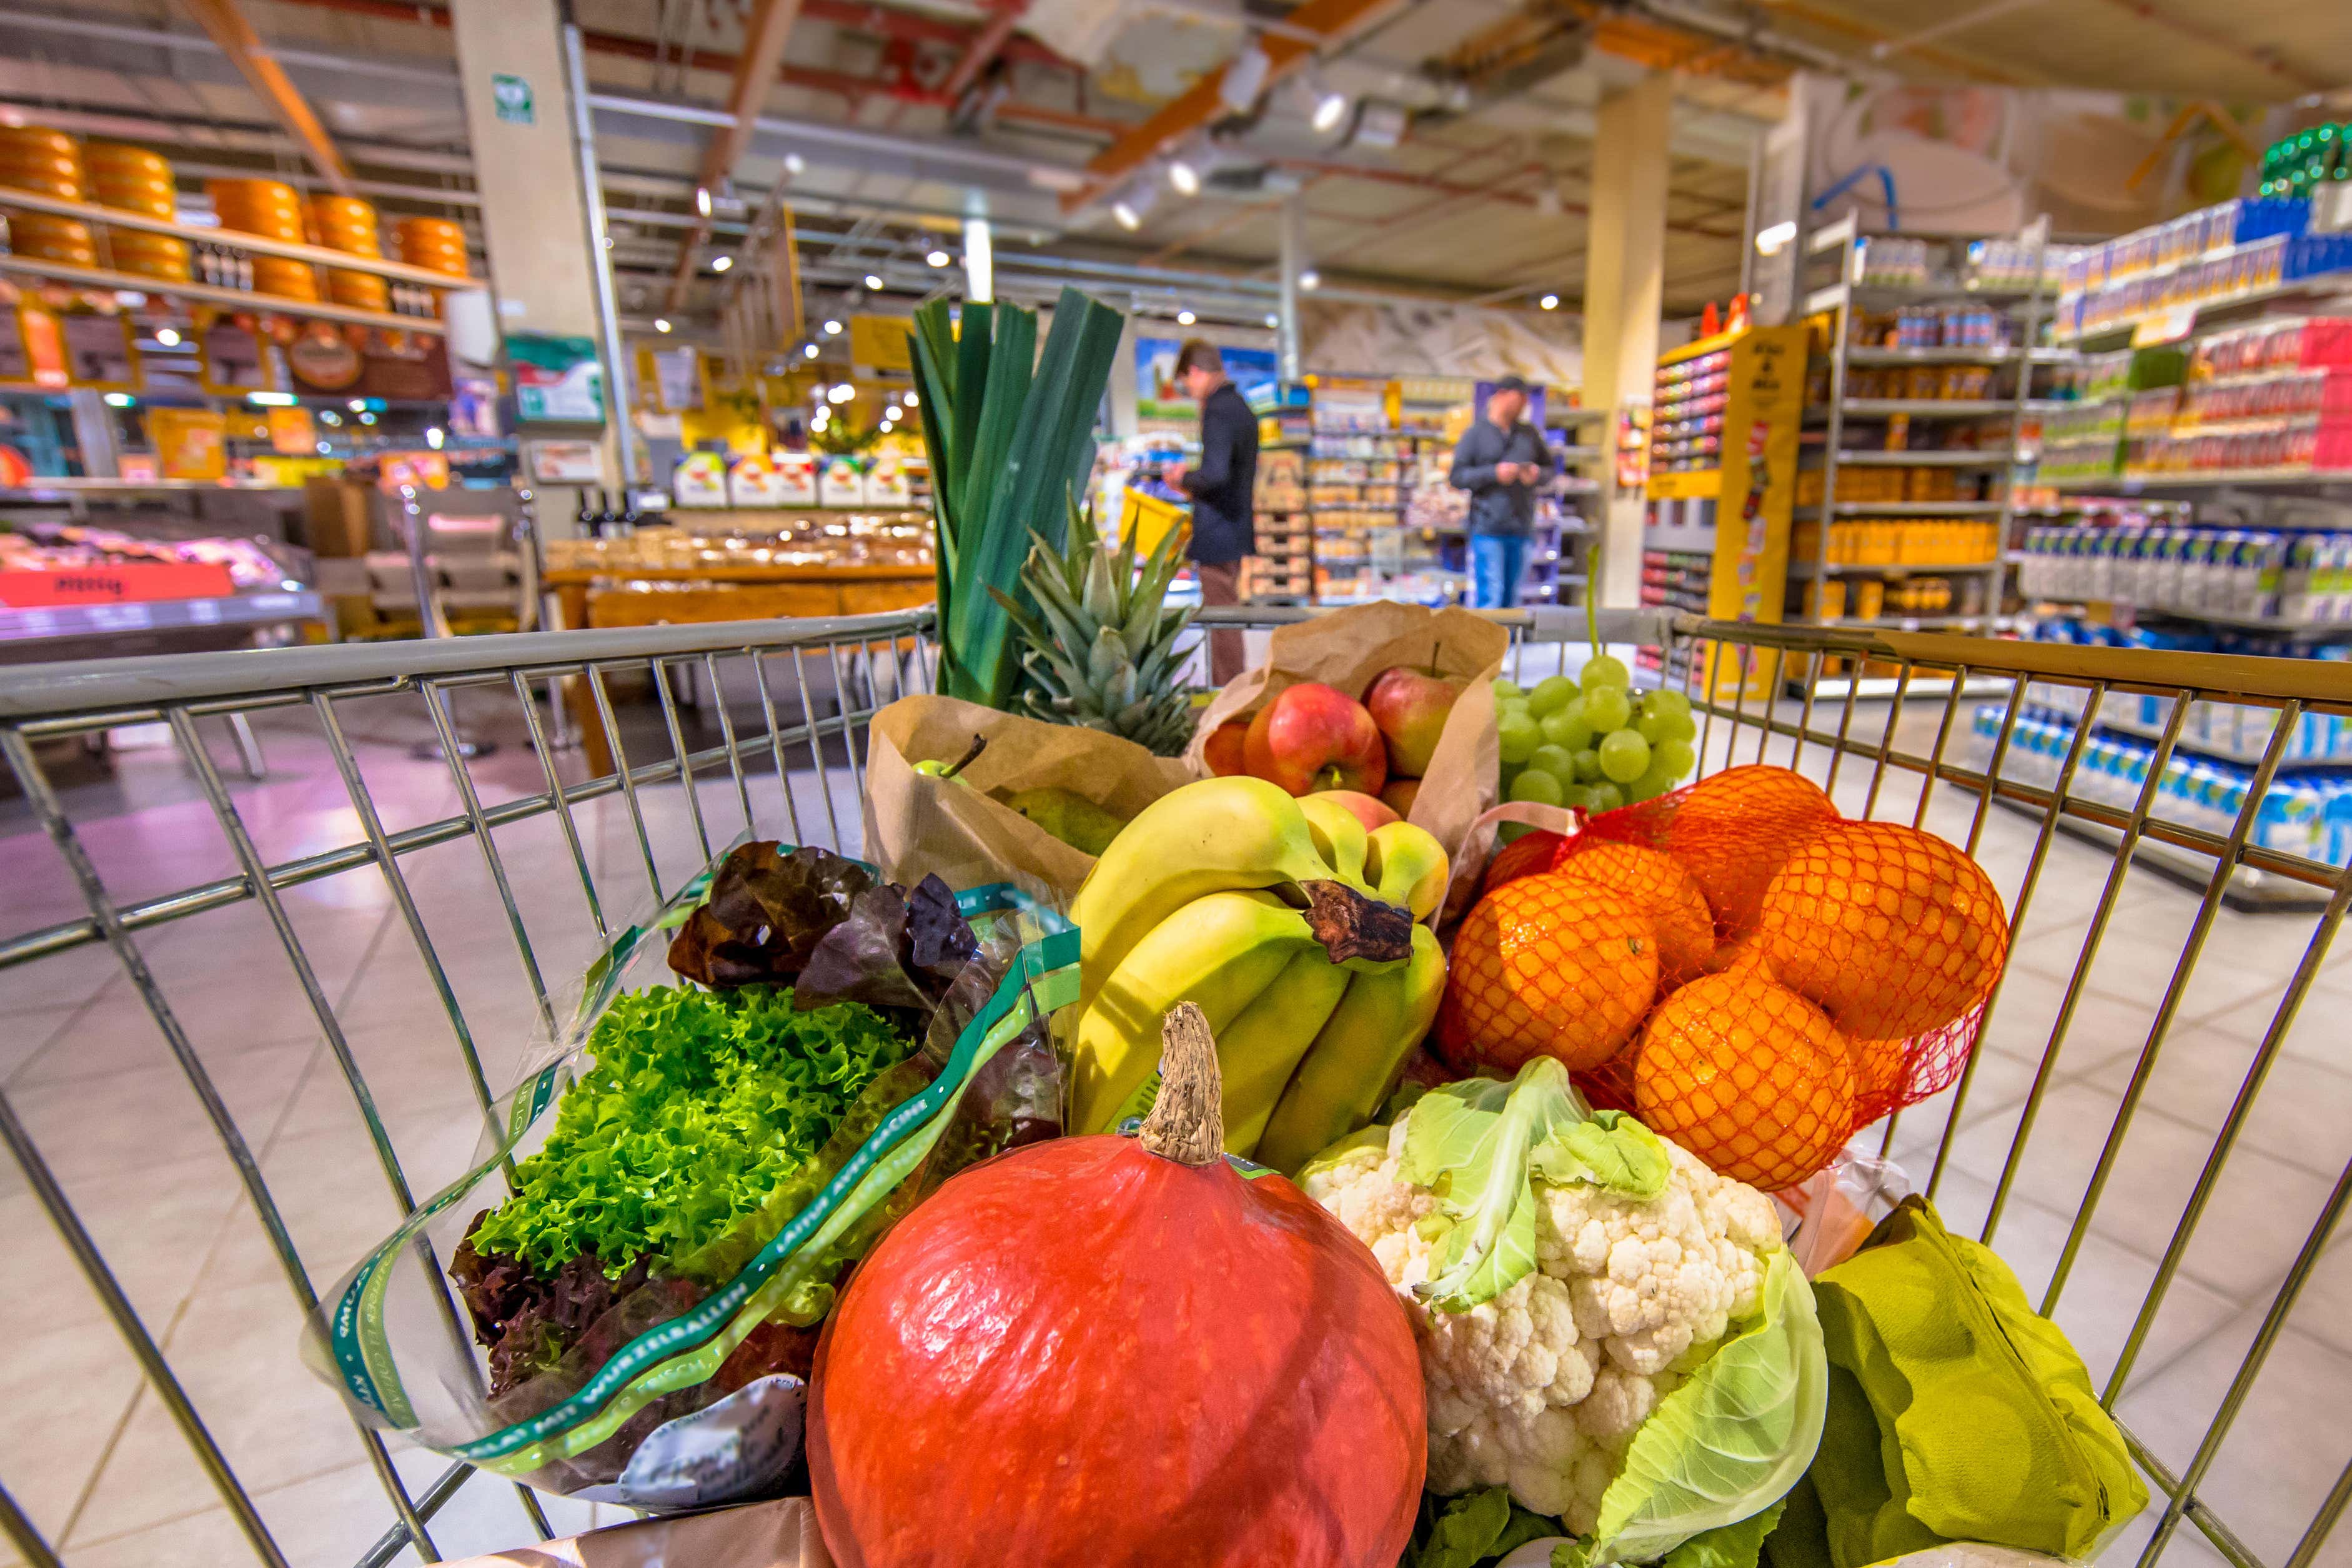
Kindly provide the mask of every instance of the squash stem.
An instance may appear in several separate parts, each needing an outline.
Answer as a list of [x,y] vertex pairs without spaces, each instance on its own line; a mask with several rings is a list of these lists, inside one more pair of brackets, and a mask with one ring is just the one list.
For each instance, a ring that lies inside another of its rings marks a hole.
[[1154,1105],[1139,1131],[1139,1141],[1148,1152],[1195,1168],[1213,1164],[1223,1159],[1222,1083],[1213,1035],[1201,1008],[1188,1001],[1180,1003],[1164,1016],[1160,1085]]

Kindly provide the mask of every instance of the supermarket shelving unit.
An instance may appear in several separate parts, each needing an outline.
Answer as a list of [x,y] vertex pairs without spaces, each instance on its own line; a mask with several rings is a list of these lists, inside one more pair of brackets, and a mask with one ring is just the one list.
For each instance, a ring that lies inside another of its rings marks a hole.
[[[1981,609],[1966,614],[1818,618],[1794,595],[1784,618],[1790,623],[1895,627],[2000,629],[2008,579],[2006,557],[2027,420],[2043,406],[2032,395],[2035,368],[2071,363],[2071,351],[2037,345],[2051,296],[2042,258],[2049,236],[2046,217],[2029,226],[2016,239],[2030,258],[2033,281],[2021,287],[1984,286],[1959,276],[1913,283],[1873,282],[1858,277],[1863,237],[1853,214],[1807,236],[1805,266],[1835,265],[1835,278],[1803,296],[1802,315],[1832,314],[1828,402],[1808,415],[1808,426],[1821,426],[1822,501],[1795,507],[1795,518],[1815,522],[1811,560],[1790,559],[1790,577],[1803,583],[1839,577],[1979,577],[1987,579]],[[1837,519],[1980,517],[1996,520],[1997,538],[1993,560],[1956,565],[1830,563],[1831,522]],[[2014,322],[2009,345],[1893,347],[1854,342],[1856,307],[1980,303],[1995,308]],[[1851,369],[1972,365],[2012,374],[2007,396],[1968,399],[1853,396],[1848,390]],[[1911,422],[2005,417],[2010,421],[2006,444],[1979,450],[1846,450],[1848,424],[1899,418]],[[1940,468],[1990,475],[1995,496],[1969,501],[1840,500],[1841,471],[1874,468]],[[1898,684],[1893,678],[1829,678],[1812,682],[1816,697],[1892,697]],[[2000,683],[1969,682],[1964,691],[1991,693]],[[1941,695],[1944,689],[1913,686],[1910,696]],[[1965,242],[1937,236],[1947,246]]]

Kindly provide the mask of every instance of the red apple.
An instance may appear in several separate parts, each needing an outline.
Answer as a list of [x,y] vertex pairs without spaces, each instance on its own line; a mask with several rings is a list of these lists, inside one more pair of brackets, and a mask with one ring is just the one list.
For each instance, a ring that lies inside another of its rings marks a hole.
[[1368,832],[1401,819],[1400,814],[1389,807],[1381,799],[1359,792],[1345,790],[1320,791],[1312,797],[1328,801],[1348,810],[1360,821]]
[[1258,710],[1244,735],[1244,750],[1249,773],[1277,784],[1295,795],[1331,790],[1379,791],[1387,776],[1386,749],[1378,728],[1363,705],[1325,683],[1304,683],[1288,687]]
[[1244,740],[1248,728],[1248,721],[1236,718],[1224,722],[1208,738],[1204,747],[1204,760],[1214,775],[1230,776],[1248,772]]
[[1367,689],[1364,703],[1387,744],[1391,773],[1419,778],[1427,769],[1457,693],[1456,686],[1429,672],[1411,667],[1396,667],[1381,672]]
[[1400,817],[1409,818],[1422,782],[1419,778],[1391,777],[1380,793],[1380,800]]

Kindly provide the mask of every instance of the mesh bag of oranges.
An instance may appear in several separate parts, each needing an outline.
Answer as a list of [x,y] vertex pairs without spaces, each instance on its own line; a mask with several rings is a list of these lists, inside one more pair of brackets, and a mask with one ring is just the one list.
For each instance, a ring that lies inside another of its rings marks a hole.
[[2006,956],[2009,929],[2000,896],[1982,869],[1946,840],[1903,824],[1846,820],[1813,783],[1785,768],[1734,767],[1671,795],[1583,820],[1577,834],[1531,833],[1503,847],[1489,865],[1481,897],[1457,930],[1433,1044],[1455,1069],[1507,1076],[1538,1053],[1560,1059],[1596,1104],[1624,1108],[1722,1173],[1771,1192],[1794,1185],[1822,1168],[1859,1129],[1950,1085],[1965,1063]]

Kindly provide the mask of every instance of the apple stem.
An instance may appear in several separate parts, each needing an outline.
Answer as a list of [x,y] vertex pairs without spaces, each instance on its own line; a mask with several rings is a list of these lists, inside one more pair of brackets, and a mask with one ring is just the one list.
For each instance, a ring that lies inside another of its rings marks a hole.
[[954,763],[944,770],[940,776],[944,778],[953,778],[982,754],[989,742],[983,734],[975,733],[968,749]]

